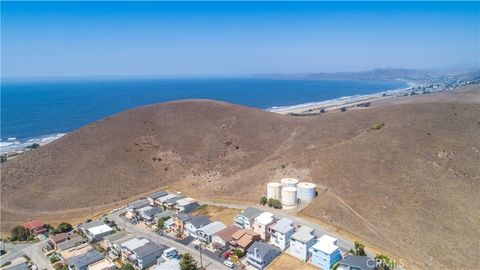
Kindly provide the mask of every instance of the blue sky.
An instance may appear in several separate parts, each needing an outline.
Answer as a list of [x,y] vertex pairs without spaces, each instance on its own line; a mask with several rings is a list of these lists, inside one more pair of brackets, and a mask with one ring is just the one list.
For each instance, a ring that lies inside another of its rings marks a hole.
[[262,3],[246,2],[239,3],[163,2],[2,2],[1,19],[1,65],[3,77],[143,75],[228,75],[270,73],[350,71],[370,69],[379,67],[438,68],[462,66],[478,67],[480,59],[480,2],[372,2],[280,3],[266,2]]

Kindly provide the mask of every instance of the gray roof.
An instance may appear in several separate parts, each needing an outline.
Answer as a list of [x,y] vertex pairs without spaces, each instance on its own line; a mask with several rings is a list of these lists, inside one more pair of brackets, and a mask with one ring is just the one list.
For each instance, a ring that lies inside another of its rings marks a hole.
[[86,230],[90,229],[91,228],[97,227],[102,225],[106,225],[106,223],[101,220],[94,220],[92,221],[91,221],[82,225],[81,227],[85,229]]
[[249,247],[248,252],[254,253],[256,248],[257,250],[258,248],[257,254],[261,257],[263,258],[268,252],[272,250],[278,253],[280,253],[280,250],[277,248],[269,244],[263,242],[257,241],[256,241]]
[[163,210],[161,208],[157,207],[152,207],[147,210],[143,211],[141,214],[148,216],[155,216],[157,214],[162,212]]
[[72,266],[74,266],[79,269],[81,269],[93,263],[103,259],[104,258],[103,254],[99,252],[96,250],[91,250],[86,253],[79,256],[75,256],[67,259],[68,264]]
[[[338,263],[342,264],[349,265],[348,266],[357,268],[360,270],[374,270],[375,268],[375,263],[371,261],[368,264],[368,261],[372,259],[371,258],[366,256],[348,256],[344,258]],[[370,264],[371,266],[368,265]]]
[[160,213],[154,215],[155,218],[170,217],[174,216],[175,214],[175,212],[169,210],[165,210],[167,211],[164,211]]
[[156,191],[158,192],[154,192],[148,195],[147,198],[150,198],[154,200],[161,197],[166,196],[168,193],[164,191]]
[[62,251],[76,246],[84,242],[84,240],[82,237],[78,236],[78,237],[68,240],[65,241],[61,243],[57,244],[57,248]]
[[187,222],[190,223],[196,228],[200,228],[212,222],[207,218],[209,217],[203,216],[196,216],[192,218]]
[[260,214],[264,212],[264,211],[261,210],[256,208],[250,207],[248,207],[239,214],[249,219],[252,219],[260,215]]
[[177,202],[177,201],[181,199],[186,198],[185,196],[176,196],[178,197],[171,198],[165,201],[166,204],[173,204]]
[[222,222],[216,221],[215,222],[208,224],[201,228],[201,232],[202,231],[207,235],[213,235],[218,232],[226,228],[226,227]]
[[291,238],[301,242],[304,243],[306,243],[311,240],[315,238],[315,237],[313,234],[313,229],[307,226],[301,226],[291,237]]
[[132,251],[136,254],[136,256],[139,258],[143,258],[150,255],[155,253],[158,252],[162,253],[167,247],[163,245],[159,245],[153,242],[150,241],[144,245],[137,248]]
[[293,220],[292,220],[288,218],[282,218],[274,225],[272,226],[272,230],[274,230],[284,234],[290,231],[295,228],[290,224],[293,224]]
[[128,208],[132,208],[136,209],[145,205],[148,205],[149,203],[150,202],[146,199],[140,199],[142,200],[138,200],[129,204],[128,207]]
[[192,216],[186,213],[180,213],[174,216],[183,222],[186,222],[190,220],[191,218],[192,220]]
[[105,237],[104,236],[104,240],[106,240],[112,243],[113,242],[120,239],[125,237],[129,235],[127,232],[123,231],[120,231],[113,234],[109,235]]
[[22,262],[22,263],[15,265],[3,268],[1,269],[10,270],[28,270],[28,266],[26,262]]

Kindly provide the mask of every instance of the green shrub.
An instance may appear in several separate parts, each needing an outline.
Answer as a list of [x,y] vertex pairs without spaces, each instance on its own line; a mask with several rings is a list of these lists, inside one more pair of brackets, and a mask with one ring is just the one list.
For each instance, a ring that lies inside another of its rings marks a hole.
[[268,200],[266,196],[262,196],[260,200],[260,204],[264,206],[267,204]]
[[371,130],[379,130],[385,126],[385,124],[383,123],[378,123],[374,124],[371,128]]
[[15,226],[11,231],[11,238],[10,236],[11,241],[25,241],[27,240],[30,233],[25,227],[21,226]]
[[244,256],[244,252],[241,251],[243,250],[238,249],[234,249],[233,252],[238,258],[242,258]]
[[54,264],[56,262],[60,261],[59,257],[55,254],[55,255],[50,256],[49,259],[50,263]]

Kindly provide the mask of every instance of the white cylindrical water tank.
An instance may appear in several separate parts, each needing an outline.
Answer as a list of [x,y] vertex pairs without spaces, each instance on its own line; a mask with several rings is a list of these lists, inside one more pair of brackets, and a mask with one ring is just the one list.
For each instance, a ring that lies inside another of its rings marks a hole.
[[268,199],[272,198],[275,199],[280,200],[281,196],[281,190],[282,186],[280,183],[276,182],[271,182],[267,184],[267,197]]
[[285,178],[281,180],[282,186],[285,187],[296,187],[299,182],[297,179],[291,178]]
[[283,187],[282,190],[281,195],[282,193],[282,204],[285,206],[296,206],[297,204],[297,188],[293,187]]
[[297,193],[298,199],[305,201],[308,201],[314,199],[316,195],[316,185],[312,183],[308,182],[302,182],[297,185]]

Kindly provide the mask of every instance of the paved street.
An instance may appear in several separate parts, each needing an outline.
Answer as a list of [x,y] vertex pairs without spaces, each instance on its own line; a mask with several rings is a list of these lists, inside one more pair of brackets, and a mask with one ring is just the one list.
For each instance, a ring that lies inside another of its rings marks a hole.
[[42,248],[45,244],[47,240],[43,240],[37,243],[29,244],[16,244],[6,243],[5,245],[7,253],[3,255],[0,259],[1,264],[2,264],[16,258],[21,256],[26,255],[31,258],[32,263],[36,265],[39,270],[46,269],[52,269],[47,259],[44,255]]

